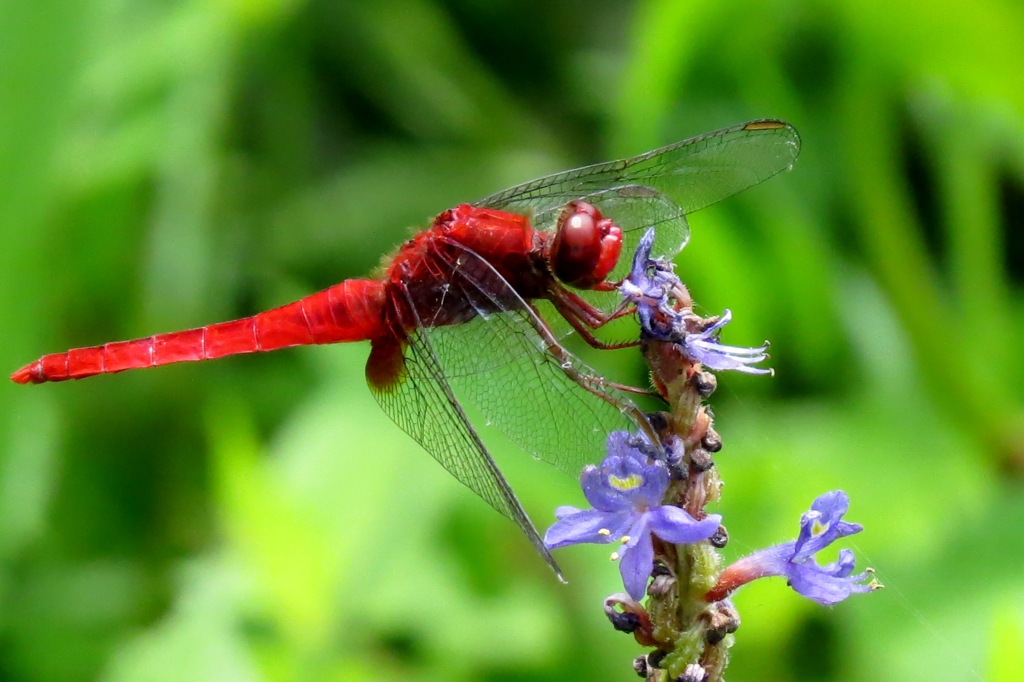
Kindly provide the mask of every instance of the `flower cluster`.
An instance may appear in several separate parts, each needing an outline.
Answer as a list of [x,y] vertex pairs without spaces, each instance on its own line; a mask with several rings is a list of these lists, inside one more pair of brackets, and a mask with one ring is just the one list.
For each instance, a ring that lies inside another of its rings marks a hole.
[[[583,510],[570,506],[559,507],[555,513],[557,521],[546,532],[544,541],[549,550],[582,543],[621,544],[612,554],[612,560],[618,560],[624,587],[633,600],[641,600],[654,567],[652,534],[671,544],[689,544],[713,537],[721,523],[721,515],[710,514],[698,521],[683,509],[661,502],[670,482],[668,470],[663,461],[651,460],[637,444],[637,437],[618,430],[607,438],[607,456],[598,467],[590,464],[581,473],[583,494],[594,509]],[[849,506],[849,499],[844,491],[838,490],[820,495],[801,518],[799,535],[796,540],[760,550],[730,565],[721,575],[716,585],[705,597],[708,602],[725,599],[737,588],[758,578],[784,576],[796,592],[823,605],[832,605],[856,593],[870,592],[880,587],[871,570],[853,576],[854,554],[848,549],[841,550],[838,561],[822,566],[813,557],[837,540],[860,532],[863,526],[842,520]]]
[[647,231],[641,239],[634,254],[630,274],[619,284],[619,291],[625,300],[637,306],[637,313],[643,330],[654,337],[664,340],[678,340],[685,331],[678,328],[678,315],[672,304],[681,281],[675,276],[672,264],[661,258],[651,259],[651,253],[655,236],[654,228]]
[[668,407],[650,419],[663,448],[654,450],[647,441],[624,432],[614,432],[607,438],[607,455],[599,466],[588,465],[580,475],[583,492],[592,509],[560,507],[543,540],[550,549],[581,543],[617,544],[611,559],[617,560],[627,594],[617,593],[605,600],[605,612],[615,629],[631,632],[641,646],[654,649],[634,661],[634,670],[647,679],[675,679],[681,682],[720,682],[727,664],[731,639],[741,620],[729,597],[735,590],[757,578],[783,576],[796,592],[823,605],[833,605],[853,595],[881,588],[870,569],[854,575],[854,555],[849,549],[840,550],[837,561],[821,565],[814,556],[838,540],[862,531],[862,526],[842,520],[850,504],[845,492],[838,490],[820,495],[802,516],[797,539],[757,551],[722,569],[717,549],[725,545],[729,537],[719,515],[705,513],[705,507],[721,498],[721,480],[712,457],[723,445],[713,426],[714,414],[702,403],[715,389],[718,380],[705,370],[730,370],[751,374],[771,374],[773,370],[756,366],[767,359],[768,343],[752,348],[723,345],[719,336],[732,317],[728,309],[719,318],[703,319],[694,313],[689,293],[667,261],[650,258],[655,234],[651,229],[640,240],[629,275],[618,285],[622,297],[634,306],[641,325],[641,348],[651,373],[652,385]]
[[655,234],[652,227],[642,238],[635,253],[630,273],[620,286],[620,292],[626,301],[635,304],[644,334],[661,341],[679,343],[687,357],[713,370],[733,370],[750,374],[773,374],[773,369],[752,367],[768,358],[768,343],[752,348],[723,345],[719,340],[721,329],[733,319],[728,309],[716,320],[705,321],[692,314],[681,313],[674,303],[685,291],[671,264],[661,259],[651,259],[651,253]]

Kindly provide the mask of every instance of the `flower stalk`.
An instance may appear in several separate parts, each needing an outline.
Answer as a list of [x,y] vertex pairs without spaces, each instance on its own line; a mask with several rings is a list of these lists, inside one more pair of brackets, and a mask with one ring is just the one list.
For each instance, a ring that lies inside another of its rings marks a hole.
[[[728,312],[719,319],[705,320],[694,313],[692,296],[667,263],[650,259],[651,234],[638,247],[631,272],[623,286],[623,295],[637,306],[641,324],[641,352],[651,371],[652,385],[668,406],[655,421],[661,438],[669,453],[674,476],[663,503],[678,506],[695,518],[707,517],[706,507],[720,500],[722,484],[712,456],[722,448],[721,438],[713,427],[713,415],[704,402],[717,388],[717,378],[704,367],[764,374],[771,371],[753,366],[765,359],[767,344],[754,350],[720,345],[716,336],[731,318]],[[648,665],[644,675],[651,680],[701,679],[711,681],[721,679],[740,618],[728,600],[708,602],[706,596],[716,585],[722,568],[719,550],[729,538],[723,525],[713,535],[701,541],[687,544],[655,543],[655,562],[659,568],[648,592],[647,611],[659,655],[657,666]]]
[[705,319],[694,313],[692,297],[667,262],[650,257],[654,234],[650,230],[639,243],[630,274],[619,288],[625,300],[634,305],[641,324],[641,351],[650,371],[651,382],[667,409],[649,416],[665,455],[639,437],[617,431],[608,437],[608,455],[600,466],[586,466],[580,479],[591,510],[562,507],[556,511],[557,522],[548,530],[544,541],[551,549],[581,542],[618,543],[612,558],[618,561],[627,594],[614,594],[605,601],[605,614],[616,629],[632,633],[639,645],[654,650],[632,662],[637,674],[653,682],[720,682],[741,620],[729,596],[742,585],[761,577],[782,576],[797,593],[826,605],[881,587],[870,570],[854,575],[854,554],[842,549],[838,561],[822,566],[813,556],[837,539],[860,532],[861,526],[842,520],[850,502],[842,490],[820,495],[801,519],[798,539],[753,553],[723,569],[719,551],[729,540],[720,516],[706,510],[721,498],[722,482],[713,459],[723,446],[710,409],[704,403],[716,390],[717,378],[707,370],[730,370],[750,374],[772,374],[770,369],[757,366],[767,358],[768,343],[751,349],[721,344],[719,335],[732,316],[728,310],[720,317]]

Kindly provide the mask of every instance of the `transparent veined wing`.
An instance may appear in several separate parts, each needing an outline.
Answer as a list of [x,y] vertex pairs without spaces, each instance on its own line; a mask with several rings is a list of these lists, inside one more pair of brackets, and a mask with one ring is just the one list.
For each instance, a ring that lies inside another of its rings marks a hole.
[[[367,372],[371,389],[386,413],[452,474],[501,513],[516,522],[546,560],[555,566],[534,528],[464,410],[462,401],[473,404],[487,423],[530,454],[576,477],[585,464],[601,462],[605,454],[605,440],[612,430],[644,431],[652,441],[655,437],[645,415],[626,396],[561,347],[529,302],[525,301],[488,261],[452,241],[430,254],[429,270],[446,273],[444,281],[436,281],[438,296],[405,295],[408,334],[401,344],[400,369],[392,382],[374,381],[373,362],[392,367],[393,356],[376,357],[372,352]],[[460,321],[455,324],[433,324],[442,318],[441,308],[450,316],[456,310]]]
[[531,303],[523,300],[486,259],[463,249],[454,264],[452,257],[439,253],[452,273],[448,295],[466,301],[477,313],[471,320],[459,324],[434,327],[425,331],[456,393],[471,401],[494,427],[525,451],[575,477],[586,464],[598,464],[604,457],[605,441],[610,431],[650,429],[641,410],[626,396],[559,344]]
[[[748,122],[665,146],[631,158],[601,163],[556,173],[513,187],[480,200],[475,204],[532,216],[535,229],[551,229],[563,207],[570,201],[604,196],[622,190],[640,192],[639,187],[657,193],[676,207],[681,215],[694,212],[759,183],[791,167],[799,154],[800,140],[795,128],[782,121],[766,119]],[[628,202],[622,202],[614,211],[607,213],[625,233],[643,230],[651,225],[647,211],[641,208],[631,209]],[[664,239],[664,250],[654,250],[660,255],[671,257],[686,243],[686,232],[673,233],[673,240]]]
[[393,380],[383,383],[371,378],[381,373],[381,368],[372,365],[383,363],[388,374],[394,359],[389,349],[383,355],[372,352],[367,367],[368,386],[386,414],[456,478],[500,513],[517,524],[537,551],[560,577],[561,572],[536,529],[464,411],[441,364],[426,327],[421,326],[410,332],[394,350],[401,353],[398,371],[394,373]]

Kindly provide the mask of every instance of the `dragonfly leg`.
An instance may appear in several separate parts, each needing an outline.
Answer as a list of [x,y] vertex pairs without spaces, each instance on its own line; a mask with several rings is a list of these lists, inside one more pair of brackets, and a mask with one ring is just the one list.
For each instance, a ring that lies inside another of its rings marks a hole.
[[641,388],[606,380],[601,381],[606,385],[621,391],[638,395],[642,395],[654,398],[662,399],[661,395],[654,390]]
[[[596,337],[590,330],[571,314],[560,309],[558,310],[585,342],[590,346],[599,350],[615,350],[634,347],[640,345],[640,339],[632,339],[627,341],[613,342],[606,342]],[[556,309],[560,308],[556,302]]]
[[573,361],[574,359],[559,343],[550,329],[531,304],[527,304],[535,314],[529,316],[532,325],[546,344],[546,351],[558,361],[562,371],[570,378],[586,390],[612,405],[631,418],[652,445],[660,447],[659,437],[642,410],[627,400],[620,400],[603,388],[607,387],[622,388],[631,392],[647,392],[633,387],[621,387],[617,384],[596,376],[581,372]]
[[557,285],[551,289],[550,299],[561,311],[568,310],[584,324],[591,329],[597,329],[612,321],[631,315],[635,312],[635,307],[624,302],[610,312],[606,312],[590,303],[575,293],[561,286]]
[[591,290],[603,292],[609,292],[617,290],[621,284],[621,280],[618,282],[613,282],[607,281],[601,282],[591,288]]
[[612,320],[617,319],[633,312],[632,307],[624,307],[606,315],[595,323],[588,313],[583,312],[571,303],[558,297],[551,297],[551,302],[562,316],[589,346],[599,350],[613,350],[632,347],[639,345],[639,339],[633,339],[626,341],[609,343],[597,338],[590,330],[601,326]]

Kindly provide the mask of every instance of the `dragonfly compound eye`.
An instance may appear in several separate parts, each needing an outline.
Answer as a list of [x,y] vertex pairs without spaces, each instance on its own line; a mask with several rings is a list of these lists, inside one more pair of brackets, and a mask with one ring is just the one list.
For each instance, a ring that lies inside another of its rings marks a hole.
[[621,230],[603,217],[595,207],[583,201],[577,201],[569,204],[560,219],[551,249],[551,257],[554,273],[562,282],[578,288],[590,288],[601,282],[615,266],[621,250]]

